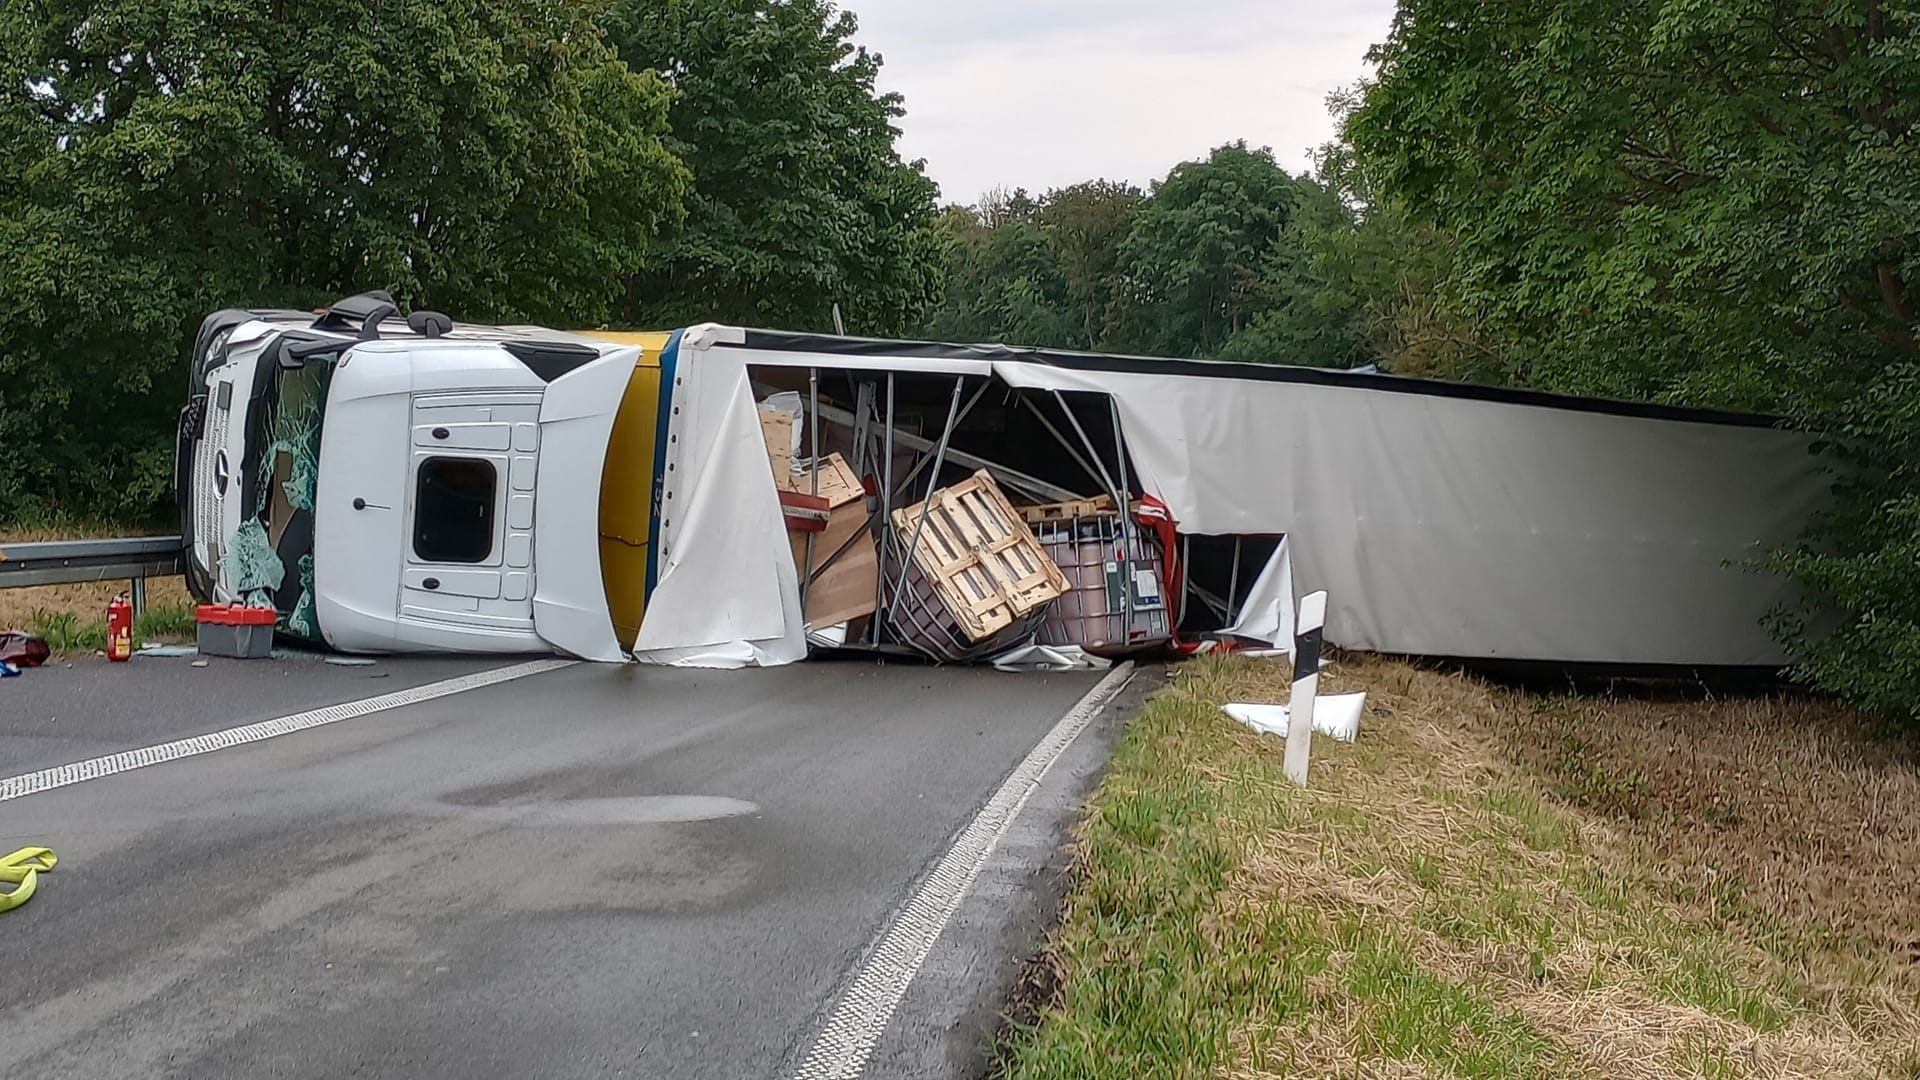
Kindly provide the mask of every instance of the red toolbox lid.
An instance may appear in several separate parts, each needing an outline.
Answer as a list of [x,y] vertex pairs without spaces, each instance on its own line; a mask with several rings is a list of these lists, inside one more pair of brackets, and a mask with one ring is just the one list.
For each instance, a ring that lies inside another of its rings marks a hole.
[[272,625],[276,620],[277,614],[276,609],[271,607],[236,604],[227,605],[201,604],[196,607],[196,621],[221,625]]

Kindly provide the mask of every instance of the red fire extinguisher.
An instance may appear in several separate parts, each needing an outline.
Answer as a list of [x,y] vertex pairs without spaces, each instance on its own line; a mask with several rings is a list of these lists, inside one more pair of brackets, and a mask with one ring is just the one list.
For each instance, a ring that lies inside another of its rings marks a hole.
[[132,649],[133,607],[126,593],[118,594],[110,603],[107,614],[107,654],[110,661],[123,662],[130,660]]

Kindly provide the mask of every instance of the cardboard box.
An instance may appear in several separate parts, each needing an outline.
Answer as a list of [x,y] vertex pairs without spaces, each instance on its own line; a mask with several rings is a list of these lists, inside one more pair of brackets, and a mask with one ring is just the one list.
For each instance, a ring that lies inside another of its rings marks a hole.
[[851,540],[851,548],[812,580],[807,592],[805,620],[811,628],[826,627],[874,613],[877,607],[878,559],[874,539],[866,529],[867,515],[864,503],[852,503],[833,510],[825,530],[811,534],[796,532],[788,534],[796,565],[804,581],[809,574],[806,559],[807,535],[814,536],[814,567],[824,566],[832,556]]
[[[789,540],[797,570],[805,582],[819,567],[826,566],[807,586],[805,620],[810,627],[821,628],[873,614],[877,607],[878,557],[874,539],[866,527],[868,515],[863,489],[841,454],[830,455],[821,471],[818,500],[830,509],[824,528],[812,532],[792,529],[797,517],[789,516]],[[799,473],[785,486],[797,497],[813,503],[811,474]],[[807,563],[807,536],[814,537],[812,565]],[[827,565],[844,546],[848,548],[839,558]]]
[[791,483],[794,427],[794,414],[783,411],[761,408],[758,413],[761,430],[777,486],[786,487]]
[[269,543],[277,549],[293,516],[294,511],[286,496],[286,486],[291,482],[293,455],[285,450],[275,453],[271,477],[267,534]]

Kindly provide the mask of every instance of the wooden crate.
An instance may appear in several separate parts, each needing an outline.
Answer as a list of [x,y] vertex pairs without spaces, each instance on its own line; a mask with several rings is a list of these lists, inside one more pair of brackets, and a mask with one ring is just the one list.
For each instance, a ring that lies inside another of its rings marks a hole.
[[898,510],[891,515],[891,524],[901,545],[912,544],[917,528],[920,542],[913,552],[914,563],[925,573],[969,640],[982,641],[1022,616],[1067,592],[1068,582],[985,470],[962,482],[935,492],[929,502]]

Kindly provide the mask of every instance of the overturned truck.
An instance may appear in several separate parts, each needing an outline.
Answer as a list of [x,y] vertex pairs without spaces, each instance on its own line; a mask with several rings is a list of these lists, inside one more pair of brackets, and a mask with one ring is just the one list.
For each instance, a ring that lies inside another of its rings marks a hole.
[[402,319],[387,296],[367,293],[319,313],[231,310],[210,316],[196,343],[192,391],[179,428],[178,483],[190,586],[204,599],[274,605],[280,632],[345,651],[559,652],[588,659],[705,666],[780,665],[830,647],[979,660],[1039,642],[1116,653],[1284,638],[1296,587],[1330,593],[1327,640],[1349,648],[1487,662],[1540,662],[1621,668],[1777,666],[1786,659],[1761,625],[1766,612],[1794,600],[1790,584],[1751,568],[1754,558],[1799,534],[1829,490],[1803,435],[1764,417],[1292,367],[856,339],[707,325],[651,335],[460,325],[425,311]]

